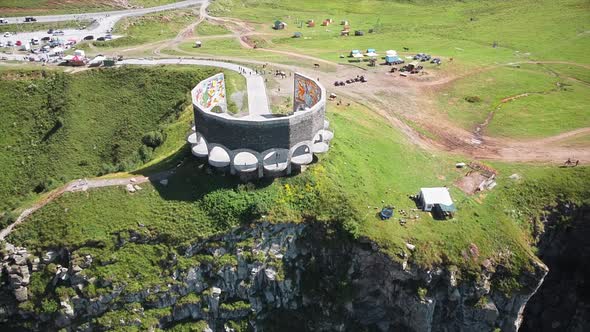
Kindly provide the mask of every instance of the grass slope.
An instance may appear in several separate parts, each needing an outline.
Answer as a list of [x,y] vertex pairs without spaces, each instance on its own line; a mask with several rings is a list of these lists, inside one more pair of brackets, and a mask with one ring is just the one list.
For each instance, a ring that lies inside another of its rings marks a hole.
[[115,70],[92,70],[73,75],[69,75],[57,70],[33,70],[22,72],[6,70],[0,72],[0,98],[3,102],[0,141],[3,148],[0,152],[0,164],[4,173],[0,180],[0,210],[12,209],[34,192],[41,192],[51,188],[58,183],[77,178],[97,175],[102,172],[136,168],[143,162],[173,150],[172,146],[165,144],[154,151],[143,146],[142,137],[149,132],[160,131],[165,135],[170,132],[176,145],[188,129],[188,123],[182,129],[173,125],[188,105],[187,93],[199,80],[215,72],[214,70],[186,68],[126,68]]
[[[258,218],[274,222],[316,220],[342,223],[354,236],[364,236],[375,240],[385,252],[397,260],[400,251],[407,251],[414,263],[426,267],[443,263],[476,270],[484,258],[497,258],[497,253],[510,250],[513,273],[517,274],[528,265],[532,256],[529,241],[528,220],[545,207],[551,205],[559,195],[581,202],[590,198],[589,168],[567,169],[525,166],[493,165],[501,171],[497,187],[491,192],[471,197],[463,194],[451,184],[464,173],[454,168],[454,161],[443,155],[424,154],[405,141],[402,135],[377,119],[375,115],[359,107],[338,109],[330,118],[337,136],[330,154],[301,175],[253,185],[241,185],[235,178],[206,174],[205,167],[190,156],[171,178],[168,186],[146,184],[140,192],[130,195],[122,188],[112,188],[65,195],[36,213],[10,236],[9,241],[27,246],[33,250],[61,246],[90,249],[100,242],[101,254],[111,255],[119,235],[132,231],[155,238],[170,251],[182,247],[198,238],[225,231]],[[407,196],[417,192],[420,187],[448,185],[459,208],[458,217],[448,222],[435,221],[427,214],[419,213],[421,218],[402,226],[394,219],[385,223],[375,216],[384,204],[393,204],[399,209],[410,210],[415,205]],[[479,248],[479,258],[466,257],[465,253],[473,243]],[[507,178],[515,171],[525,179],[519,183]],[[405,241],[417,245],[414,254],[405,249]],[[120,267],[143,263],[123,260]],[[387,133],[376,137],[376,132]]]
[[197,14],[190,10],[174,10],[170,11],[160,12],[138,17],[127,17],[116,23],[113,33],[119,35],[124,35],[124,37],[108,41],[100,42],[96,41],[92,44],[97,47],[120,47],[124,46],[145,44],[174,38],[184,28],[193,22],[197,19]]
[[[500,67],[461,79],[439,93],[439,108],[447,112],[450,119],[467,129],[472,129],[484,122],[490,112],[495,111],[495,115],[486,131],[488,135],[525,138],[549,136],[576,129],[590,126],[590,113],[586,107],[590,102],[590,86],[577,80],[568,79],[565,74],[560,73],[563,67],[557,67],[548,71],[539,65],[522,65],[518,67]],[[477,97],[482,101],[468,102],[468,97]]]

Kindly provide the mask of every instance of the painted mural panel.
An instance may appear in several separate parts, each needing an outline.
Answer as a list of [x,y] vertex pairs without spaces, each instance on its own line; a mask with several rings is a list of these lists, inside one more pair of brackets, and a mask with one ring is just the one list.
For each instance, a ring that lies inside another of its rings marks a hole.
[[222,72],[209,78],[201,82],[197,87],[194,95],[196,103],[201,106],[201,108],[205,110],[209,110],[216,106],[220,106],[226,112],[226,93],[224,75]]
[[319,102],[321,98],[321,87],[312,80],[296,73],[294,76],[294,83],[295,87],[294,92],[294,104],[293,109],[294,111],[301,110],[307,107],[311,107]]

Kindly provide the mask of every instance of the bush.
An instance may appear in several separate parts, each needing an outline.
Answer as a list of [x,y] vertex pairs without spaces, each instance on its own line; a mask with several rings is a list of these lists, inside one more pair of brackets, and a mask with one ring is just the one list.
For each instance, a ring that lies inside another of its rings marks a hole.
[[44,299],[42,302],[41,310],[43,314],[44,313],[50,314],[55,312],[59,309],[59,305],[58,304],[55,300],[49,299]]
[[141,146],[138,152],[139,154],[139,156],[142,162],[145,163],[151,160],[153,156],[153,150],[150,148],[144,145],[142,146]]
[[0,217],[0,228],[3,228],[15,222],[18,217],[18,216],[15,212],[11,211],[7,211],[5,212]]
[[40,193],[48,191],[55,188],[59,186],[60,183],[61,182],[53,178],[47,178],[35,186],[34,191],[36,193]]
[[480,97],[476,96],[467,96],[469,97],[465,97],[465,100],[470,103],[477,103],[482,101],[482,99]]
[[425,288],[421,287],[419,287],[417,291],[418,296],[421,301],[425,301],[426,299],[427,291],[429,291]]
[[142,141],[146,146],[150,147],[155,148],[159,146],[164,142],[165,138],[163,134],[161,132],[157,131],[152,131],[147,133],[143,136]]

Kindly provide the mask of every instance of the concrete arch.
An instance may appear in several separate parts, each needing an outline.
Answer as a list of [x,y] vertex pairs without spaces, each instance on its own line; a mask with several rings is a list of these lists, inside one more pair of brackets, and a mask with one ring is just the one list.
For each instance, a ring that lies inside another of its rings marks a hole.
[[232,152],[227,149],[223,146],[218,144],[209,144],[209,153],[208,162],[211,166],[219,168],[230,166],[232,158]]
[[240,149],[232,151],[233,155],[232,162],[232,168],[236,171],[242,173],[246,173],[255,171],[260,168],[260,163],[261,159],[260,154],[255,151],[247,149]]
[[315,135],[313,141],[315,142],[313,143],[323,142],[327,143],[333,139],[334,135],[332,132],[324,129],[321,130],[319,130]]
[[192,145],[194,144],[198,144],[198,137],[196,132],[192,132],[192,133],[188,135],[187,140],[188,143]]
[[194,156],[201,158],[208,157],[209,153],[209,150],[206,139],[199,133],[198,132],[196,133],[197,137],[197,144],[193,144],[191,148],[191,151]]
[[306,165],[312,162],[313,160],[312,146],[313,142],[309,141],[305,141],[297,144],[290,149],[290,157],[289,159],[291,163],[298,165]]
[[283,171],[288,168],[289,164],[289,160],[290,152],[288,149],[283,149],[277,148],[275,149],[269,149],[261,153],[262,159],[262,163],[265,171],[274,172],[279,172]]

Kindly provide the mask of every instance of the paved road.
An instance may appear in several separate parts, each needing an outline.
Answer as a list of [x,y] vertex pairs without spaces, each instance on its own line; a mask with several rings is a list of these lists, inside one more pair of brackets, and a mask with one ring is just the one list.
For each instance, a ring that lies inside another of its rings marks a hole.
[[[132,16],[141,16],[150,13],[193,6],[200,6],[208,0],[188,0],[161,6],[128,10],[104,12],[43,16],[35,16],[38,22],[55,22],[62,21],[91,20],[96,21],[92,25],[83,30],[71,29],[64,29],[64,35],[59,37],[64,40],[75,39],[79,41],[90,34],[96,38],[106,35],[109,30],[122,18]],[[10,40],[14,43],[18,40],[23,42],[29,41],[33,38],[41,38],[47,36],[46,31],[26,32],[21,32],[15,35],[8,37],[3,37],[5,31],[0,24],[0,41],[5,43]],[[10,23],[24,23],[24,17],[11,17],[7,19]],[[121,36],[113,36],[116,38]]]
[[[34,16],[37,20],[37,22],[52,22],[76,20],[89,20],[101,18],[109,18],[115,16],[123,17],[128,16],[141,16],[150,13],[168,10],[183,8],[202,4],[207,0],[186,0],[161,6],[136,9],[113,11],[90,13],[56,15],[40,16]],[[7,17],[6,19],[9,24],[18,23],[24,23],[26,17]]]
[[253,120],[258,119],[262,116],[271,114],[270,108],[263,76],[257,74],[251,69],[234,63],[219,61],[191,59],[156,59],[152,60],[132,59],[121,61],[117,64],[140,65],[157,65],[164,64],[168,65],[175,64],[190,65],[209,66],[218,67],[238,72],[246,78],[247,83],[248,103],[249,115],[239,119],[246,120],[251,119]]

